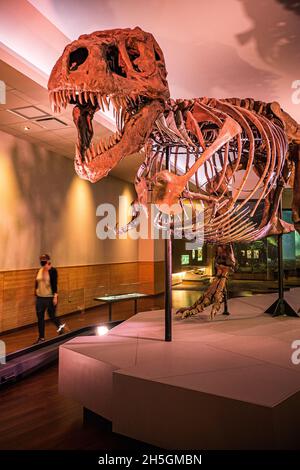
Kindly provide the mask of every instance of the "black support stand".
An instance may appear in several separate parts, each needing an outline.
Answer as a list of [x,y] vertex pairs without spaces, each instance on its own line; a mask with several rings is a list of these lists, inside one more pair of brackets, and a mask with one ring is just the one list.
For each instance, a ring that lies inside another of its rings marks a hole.
[[[165,241],[165,341],[172,342],[172,240],[171,227]],[[166,149],[166,169],[170,171],[170,151],[168,146]],[[169,217],[169,221],[170,223],[171,214]]]
[[[282,237],[284,236],[280,233],[277,237],[278,261],[278,290],[279,296],[277,300],[267,309],[265,313],[272,315],[273,317],[283,315],[294,317],[299,317],[299,316],[288,303],[284,298],[284,289],[283,266],[283,242]],[[279,215],[282,219],[282,214],[281,201],[280,203]]]
[[225,287],[224,294],[224,308],[223,315],[230,315],[230,313],[228,309],[228,294],[227,287]]

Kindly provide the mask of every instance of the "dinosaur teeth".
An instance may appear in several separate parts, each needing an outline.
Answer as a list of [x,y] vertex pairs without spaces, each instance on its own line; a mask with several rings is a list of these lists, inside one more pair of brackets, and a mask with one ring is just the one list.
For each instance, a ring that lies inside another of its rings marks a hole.
[[122,98],[118,96],[117,99],[119,109],[120,108],[122,107]]
[[56,92],[54,92],[53,97],[54,102],[57,107],[58,104],[58,93]]
[[66,89],[62,91],[62,95],[64,104],[64,107],[66,107],[68,103],[68,89],[67,91]]
[[89,94],[90,100],[93,106],[95,106],[95,98],[93,93],[91,93]]
[[98,92],[97,97],[97,101],[99,106],[104,113],[104,106],[103,101],[100,94]]
[[115,96],[115,102],[118,110],[120,107],[120,101],[118,96]]
[[67,99],[66,90],[61,90],[60,92],[61,104],[64,109],[66,108],[68,103]]
[[142,96],[136,95],[129,96],[111,95],[103,95],[99,92],[95,91],[90,91],[86,89],[83,90],[79,88],[76,87],[72,88],[68,88],[50,92],[50,102],[53,112],[56,104],[56,110],[60,111],[62,108],[66,108],[70,101],[78,102],[82,105],[89,102],[94,106],[97,104],[104,113],[106,109],[109,111],[111,102],[113,106],[113,113],[116,118],[118,118],[118,127],[121,128],[131,115],[136,113],[143,102]]
[[57,96],[57,101],[59,105],[60,106],[62,102],[62,92],[60,91],[58,91]]
[[[89,147],[85,151],[85,159],[87,163],[90,162],[97,157],[109,150],[117,144],[118,144],[122,137],[122,133],[118,130],[116,132],[108,136],[101,138],[96,145],[92,142]],[[81,157],[80,147],[78,143],[76,145],[76,158]]]
[[103,153],[105,151],[104,146],[104,144],[101,140],[99,144],[100,145],[101,153]]
[[[105,152],[110,149],[115,145],[121,140],[122,135],[120,131],[116,131],[116,132],[108,136],[101,139],[97,145],[96,149],[98,155]],[[92,148],[92,153],[95,149]],[[95,157],[94,153],[92,157]]]
[[130,119],[130,114],[126,112],[125,113],[124,119],[125,123],[129,121]]
[[52,112],[55,112],[55,105],[54,96],[54,92],[50,92],[49,98],[50,102],[50,107],[51,105]]
[[95,158],[97,154],[97,149],[95,149],[94,143],[92,143],[91,148],[93,158]]
[[56,112],[60,112],[61,110],[61,102],[59,92],[55,92],[54,94],[56,107]]
[[121,97],[121,104],[122,108],[126,108],[126,101],[125,97]]
[[109,100],[108,100],[106,95],[104,95],[103,98],[104,103],[107,108],[108,111],[109,109]]
[[116,127],[119,128],[120,115],[119,110],[116,114]]
[[92,158],[92,154],[90,148],[87,148],[85,154],[86,152],[86,158],[89,160],[93,159]]
[[115,117],[115,114],[118,108],[117,99],[115,96],[111,96],[111,101],[113,105],[113,114]]
[[137,106],[138,104],[138,96],[134,96],[136,97],[133,97],[133,102],[134,106]]

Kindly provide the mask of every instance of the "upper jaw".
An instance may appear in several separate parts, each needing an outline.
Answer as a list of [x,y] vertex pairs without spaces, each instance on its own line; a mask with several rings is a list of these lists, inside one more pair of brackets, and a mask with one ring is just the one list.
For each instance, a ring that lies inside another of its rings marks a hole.
[[137,107],[142,99],[149,99],[146,95],[142,95],[132,92],[125,95],[118,93],[107,93],[99,91],[84,89],[77,87],[71,87],[67,86],[65,87],[60,87],[50,90],[49,95],[51,107],[54,112],[61,112],[69,103],[74,104],[80,104],[82,105],[90,103],[94,106],[96,106],[103,111],[109,110],[111,103],[115,110],[122,107],[122,108]]

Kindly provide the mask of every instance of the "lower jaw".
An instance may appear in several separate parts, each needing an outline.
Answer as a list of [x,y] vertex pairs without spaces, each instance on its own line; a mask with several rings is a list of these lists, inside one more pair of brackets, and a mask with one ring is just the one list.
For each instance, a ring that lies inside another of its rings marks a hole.
[[[128,156],[141,150],[150,134],[154,124],[159,115],[164,111],[164,104],[158,101],[153,101],[146,106],[136,115],[131,118],[126,125],[120,141],[106,151],[100,154],[96,154],[92,159],[89,155],[85,160],[85,165],[91,176],[87,175],[90,181],[95,182],[106,176],[110,170],[114,168],[122,158]],[[75,161],[79,159],[77,153]]]

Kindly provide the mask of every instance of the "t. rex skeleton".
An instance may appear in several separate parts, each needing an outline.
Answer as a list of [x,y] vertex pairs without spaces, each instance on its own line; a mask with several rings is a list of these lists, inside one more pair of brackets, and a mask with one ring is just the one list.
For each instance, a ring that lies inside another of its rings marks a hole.
[[[52,70],[48,86],[53,110],[58,112],[69,103],[74,104],[73,117],[78,130],[75,160],[75,170],[79,176],[94,183],[107,175],[122,158],[145,149],[145,161],[138,170],[135,183],[137,198],[133,205],[135,212],[126,230],[138,223],[140,207],[146,208],[150,201],[160,210],[156,223],[163,227],[164,214],[172,220],[171,229],[176,231],[176,220],[180,215],[178,209],[183,210],[188,202],[193,209],[191,230],[202,233],[203,240],[217,244],[216,276],[210,287],[192,307],[179,310],[183,317],[195,314],[211,303],[213,318],[223,301],[228,273],[234,269],[235,263],[232,247],[233,242],[257,240],[272,234],[288,233],[294,230],[300,231],[300,127],[295,120],[282,110],[277,102],[266,103],[248,98],[213,99],[205,98],[170,100],[165,63],[162,51],[152,35],[137,27],[133,29],[114,29],[81,36],[67,46]],[[118,131],[107,139],[101,139],[95,146],[92,140],[93,134],[92,119],[97,110],[108,108],[112,103]],[[279,210],[282,191],[287,182],[294,187],[292,212],[294,225],[280,219]],[[250,190],[245,187],[253,171],[257,177]],[[195,216],[200,207],[204,215],[200,225]],[[170,163],[168,169],[164,166],[167,152]],[[249,201],[254,198],[257,202],[250,210]],[[259,218],[259,212],[262,205],[264,210]],[[238,173],[243,177],[237,182]]]

